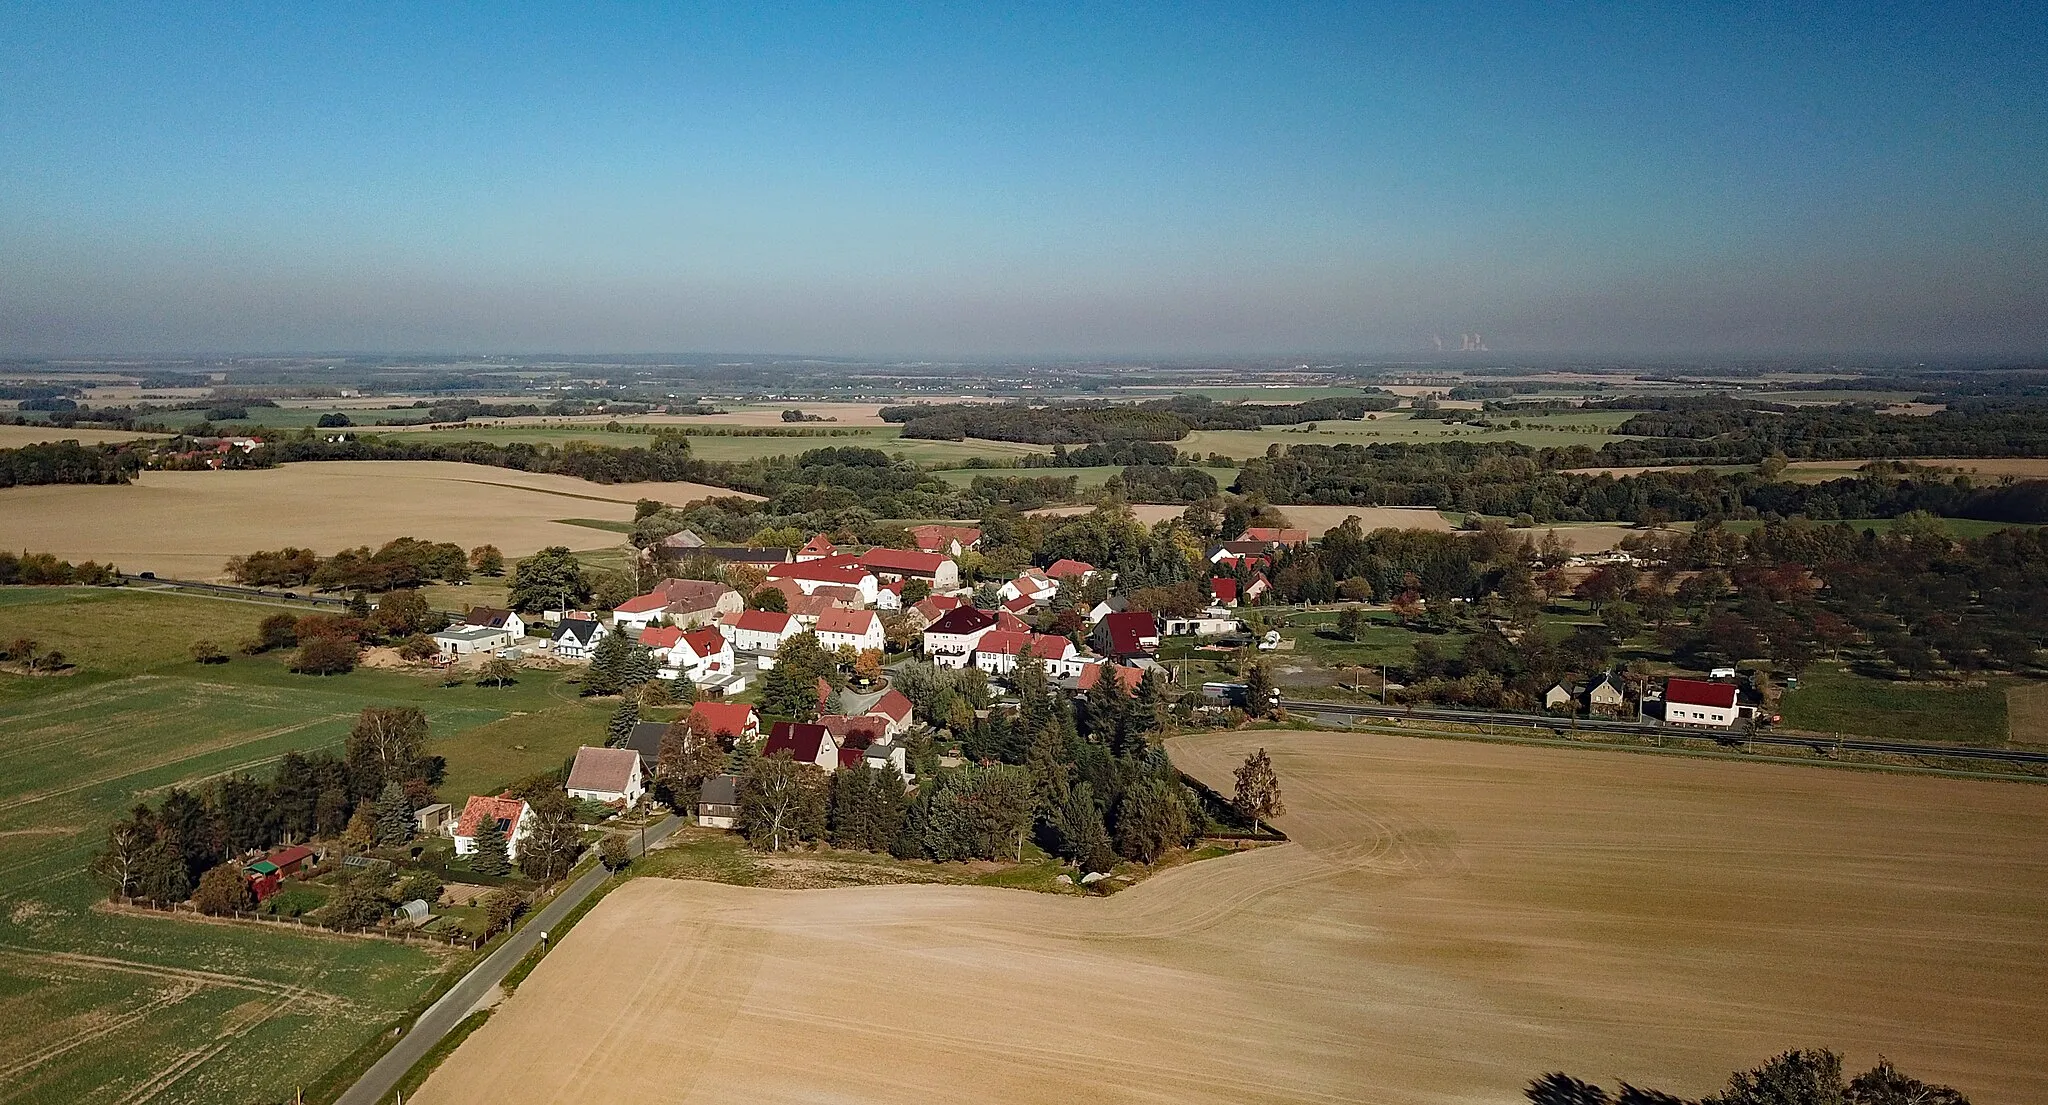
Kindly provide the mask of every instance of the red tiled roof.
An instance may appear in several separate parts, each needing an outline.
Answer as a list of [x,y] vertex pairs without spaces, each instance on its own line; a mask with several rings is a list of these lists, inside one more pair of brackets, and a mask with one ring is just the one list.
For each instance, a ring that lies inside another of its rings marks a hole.
[[657,585],[653,593],[662,595],[671,607],[687,611],[694,611],[715,607],[731,588],[722,583],[701,580],[669,578]]
[[870,569],[902,575],[934,576],[949,558],[936,553],[878,548],[874,548],[862,555],[861,562]]
[[873,574],[852,557],[831,557],[810,561],[777,565],[769,570],[768,579],[792,579],[857,586]]
[[509,841],[516,835],[519,819],[526,804],[522,800],[506,795],[494,796],[470,796],[457,823],[455,836],[474,837],[483,817],[490,816],[506,823],[504,834]]
[[1025,595],[1020,595],[1016,598],[1002,604],[1002,609],[1014,615],[1019,615],[1034,608],[1037,604],[1031,596]]
[[814,631],[818,633],[836,633],[857,636],[868,635],[878,624],[878,617],[872,610],[848,610],[835,608],[820,615]]
[[724,637],[714,628],[707,626],[682,634],[681,638],[696,656],[705,657],[718,653],[727,647]]
[[1110,651],[1120,655],[1132,654],[1144,651],[1143,638],[1157,638],[1158,632],[1156,621],[1150,612],[1137,611],[1107,614],[1102,623],[1109,639]]
[[822,534],[813,536],[800,550],[801,554],[810,555],[831,556],[836,553],[836,548],[832,542]]
[[1238,588],[1237,579],[1230,577],[1218,577],[1210,579],[1210,589],[1213,597],[1220,602],[1228,602],[1235,601],[1238,596]]
[[828,595],[801,595],[787,600],[788,612],[794,616],[817,618],[830,611],[842,609],[838,600]]
[[976,651],[997,655],[1016,655],[1031,644],[1032,634],[1028,631],[1020,631],[998,628],[982,636],[976,646]]
[[817,723],[827,728],[842,747],[863,748],[882,739],[886,734],[885,721],[874,717],[837,714],[824,714],[818,718]]
[[831,741],[830,731],[820,724],[777,722],[762,750],[763,757],[772,757],[783,752],[789,752],[795,761],[815,763],[821,750]]
[[818,677],[816,686],[817,702],[821,708],[830,703],[834,690],[830,682],[825,677]]
[[892,688],[869,708],[869,713],[886,716],[899,723],[909,722],[913,714],[913,704],[904,694]]
[[851,768],[861,766],[865,757],[864,749],[843,747],[837,753],[838,763],[841,768]]
[[1735,706],[1738,692],[1734,685],[1679,678],[1667,679],[1665,690],[1666,702],[1726,709]]
[[650,593],[632,598],[616,607],[615,612],[629,614],[653,612],[666,609],[670,605],[670,601],[659,593]]
[[716,736],[741,736],[759,725],[753,707],[745,703],[701,701],[693,705],[689,717],[689,727],[692,732]]
[[671,649],[684,637],[683,631],[675,627],[649,627],[641,631],[638,639],[640,644],[652,650]]
[[732,618],[729,623],[736,628],[752,632],[773,633],[786,633],[792,628],[792,616],[787,613],[759,610],[747,610]]
[[910,532],[914,541],[920,549],[932,552],[949,552],[953,542],[957,541],[963,548],[977,542],[982,535],[980,528],[939,525],[922,525],[911,528]]
[[1068,558],[1064,558],[1055,562],[1044,571],[1047,576],[1054,579],[1080,577],[1095,571],[1094,567],[1088,563]]
[[1006,609],[996,611],[995,622],[997,630],[1019,632],[1029,632],[1031,627],[1014,613]]
[[996,624],[996,616],[987,611],[964,605],[947,612],[927,628],[926,633],[931,634],[965,635],[975,633]]
[[962,600],[952,596],[933,595],[915,604],[910,608],[926,620],[927,624],[935,623],[946,613],[958,608],[962,605]]
[[1251,527],[1244,531],[1237,540],[1242,541],[1253,541],[1292,546],[1304,544],[1309,540],[1306,529],[1291,528]]

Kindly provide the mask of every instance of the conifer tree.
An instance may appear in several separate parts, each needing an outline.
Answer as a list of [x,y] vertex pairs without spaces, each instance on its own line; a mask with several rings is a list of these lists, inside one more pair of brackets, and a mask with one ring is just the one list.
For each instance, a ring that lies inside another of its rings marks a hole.
[[470,859],[471,869],[481,873],[491,875],[503,875],[512,870],[506,838],[494,814],[488,814],[481,819],[474,836],[475,850]]
[[607,747],[616,748],[626,747],[634,729],[638,724],[640,719],[638,703],[634,697],[629,696],[621,702],[608,723]]
[[375,803],[375,840],[381,846],[400,846],[412,838],[416,827],[412,807],[401,784],[394,779],[384,785]]

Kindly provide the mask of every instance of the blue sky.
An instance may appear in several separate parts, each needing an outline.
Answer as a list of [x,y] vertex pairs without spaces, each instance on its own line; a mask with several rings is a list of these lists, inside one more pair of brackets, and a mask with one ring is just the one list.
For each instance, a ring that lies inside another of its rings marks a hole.
[[331,6],[315,12],[180,5],[7,5],[0,27],[0,351],[733,351],[960,355],[1409,354],[1476,330],[1500,353],[1919,355],[2048,353],[2048,9],[2030,5],[1336,5],[922,6],[658,4]]

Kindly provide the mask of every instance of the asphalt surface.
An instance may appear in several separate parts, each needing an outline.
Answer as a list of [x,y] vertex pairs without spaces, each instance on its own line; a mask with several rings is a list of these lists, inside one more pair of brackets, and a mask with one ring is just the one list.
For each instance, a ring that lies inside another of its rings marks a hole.
[[[337,1105],[376,1105],[393,1091],[408,1071],[464,1020],[472,1009],[538,944],[542,933],[557,925],[604,882],[610,874],[600,865],[587,870],[538,912],[523,919],[510,937],[459,981],[416,1020],[410,1030],[353,1085],[337,1098]],[[673,834],[683,823],[683,818],[672,815],[645,831],[646,842],[651,846]],[[638,833],[629,839],[629,853],[637,856],[641,850]]]
[[1740,729],[1721,731],[1665,724],[1657,720],[1633,721],[1579,717],[1575,725],[1567,719],[1524,714],[1428,707],[1385,706],[1284,699],[1279,704],[1293,712],[1342,716],[1446,721],[1545,730],[1627,734],[1703,740],[1727,739],[1733,742],[1763,745],[2019,763],[2048,763],[2048,752],[1836,738],[1817,734],[1804,735]]

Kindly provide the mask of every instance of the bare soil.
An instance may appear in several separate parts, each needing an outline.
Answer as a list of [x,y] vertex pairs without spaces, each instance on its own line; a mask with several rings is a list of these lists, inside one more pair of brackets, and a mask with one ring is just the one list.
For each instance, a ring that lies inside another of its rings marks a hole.
[[795,892],[659,879],[636,880],[607,897],[419,1091],[428,1105],[611,1100],[837,1102],[1514,1102],[1528,1077],[1555,1068],[1697,1096],[1786,1046],[1832,1046],[1860,1069],[1882,1051],[1910,1073],[1960,1086],[1982,1105],[2048,1101],[2048,959],[2048,789],[1705,760],[1344,734],[1252,732],[1175,739],[1175,761],[1216,785],[1252,746],[1270,746],[1287,797],[1290,844],[1183,866],[1103,901],[961,886],[871,886]]
[[677,505],[707,496],[737,493],[691,483],[597,484],[571,477],[437,461],[306,462],[252,471],[147,472],[126,486],[56,485],[0,489],[0,510],[12,546],[57,554],[65,559],[111,561],[128,571],[153,571],[168,577],[210,579],[219,576],[227,557],[290,545],[330,554],[339,549],[409,536],[473,546],[491,542],[512,558],[555,544],[584,549],[616,544],[621,536],[557,521],[568,517],[630,522],[637,498],[653,498]]

